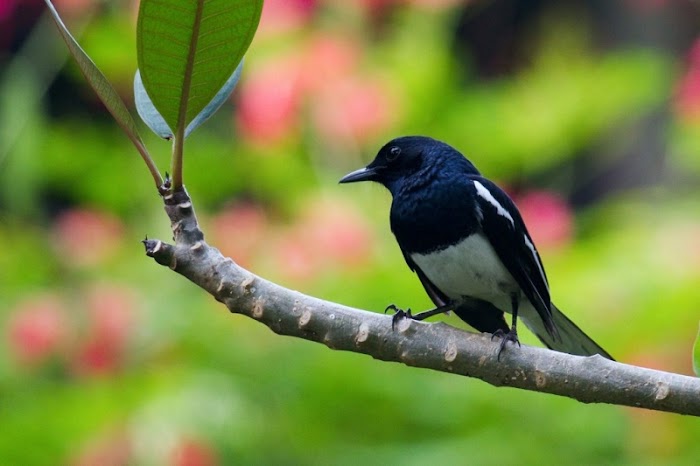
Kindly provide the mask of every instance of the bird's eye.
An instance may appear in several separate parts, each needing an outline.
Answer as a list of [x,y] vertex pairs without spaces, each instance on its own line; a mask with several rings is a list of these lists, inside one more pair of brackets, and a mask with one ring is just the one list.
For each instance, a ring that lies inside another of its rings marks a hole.
[[387,161],[393,161],[397,159],[401,152],[401,148],[394,146],[389,151],[389,152],[386,157]]

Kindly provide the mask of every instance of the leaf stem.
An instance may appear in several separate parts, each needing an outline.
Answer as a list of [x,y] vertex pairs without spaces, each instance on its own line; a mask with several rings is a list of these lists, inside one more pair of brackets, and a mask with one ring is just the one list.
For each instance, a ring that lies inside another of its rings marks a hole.
[[183,185],[183,174],[184,136],[184,132],[180,132],[179,127],[178,130],[173,138],[173,144],[171,161],[172,181],[172,192],[180,190]]
[[156,166],[138,133],[137,127],[126,106],[113,86],[81,47],[68,30],[50,0],[45,0],[49,12],[57,28],[69,51],[75,60],[85,78],[106,108],[134,145],[149,169],[157,188],[161,186],[163,182],[162,178]]
[[147,167],[153,179],[157,189],[159,189],[163,184],[163,179],[158,169],[142,141],[131,139]]

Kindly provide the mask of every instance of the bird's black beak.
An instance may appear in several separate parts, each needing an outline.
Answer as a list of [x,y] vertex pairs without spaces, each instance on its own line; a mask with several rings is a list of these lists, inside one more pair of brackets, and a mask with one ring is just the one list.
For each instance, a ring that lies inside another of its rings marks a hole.
[[366,167],[354,171],[344,176],[338,183],[347,183],[363,181],[376,181],[378,173],[377,169],[373,167]]

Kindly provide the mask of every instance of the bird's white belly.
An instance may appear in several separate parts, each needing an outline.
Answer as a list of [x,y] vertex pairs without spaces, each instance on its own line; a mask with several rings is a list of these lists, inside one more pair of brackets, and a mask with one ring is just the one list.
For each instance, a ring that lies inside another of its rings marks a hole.
[[505,311],[510,312],[511,293],[519,293],[519,286],[498,257],[490,242],[479,232],[470,236],[461,242],[445,249],[427,254],[411,254],[411,258],[433,284],[446,295],[452,299],[458,300],[463,297],[477,298],[491,302],[497,307]]

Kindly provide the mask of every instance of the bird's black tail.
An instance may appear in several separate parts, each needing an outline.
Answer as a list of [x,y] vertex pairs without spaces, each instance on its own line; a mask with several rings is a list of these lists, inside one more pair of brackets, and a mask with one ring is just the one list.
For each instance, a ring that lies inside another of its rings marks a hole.
[[575,355],[586,356],[591,356],[597,354],[614,361],[614,358],[588,336],[573,322],[551,303],[551,308],[553,320],[558,332],[560,338],[553,337],[545,328],[543,321],[539,318],[528,319],[527,317],[521,317],[526,326],[549,348],[558,351]]

